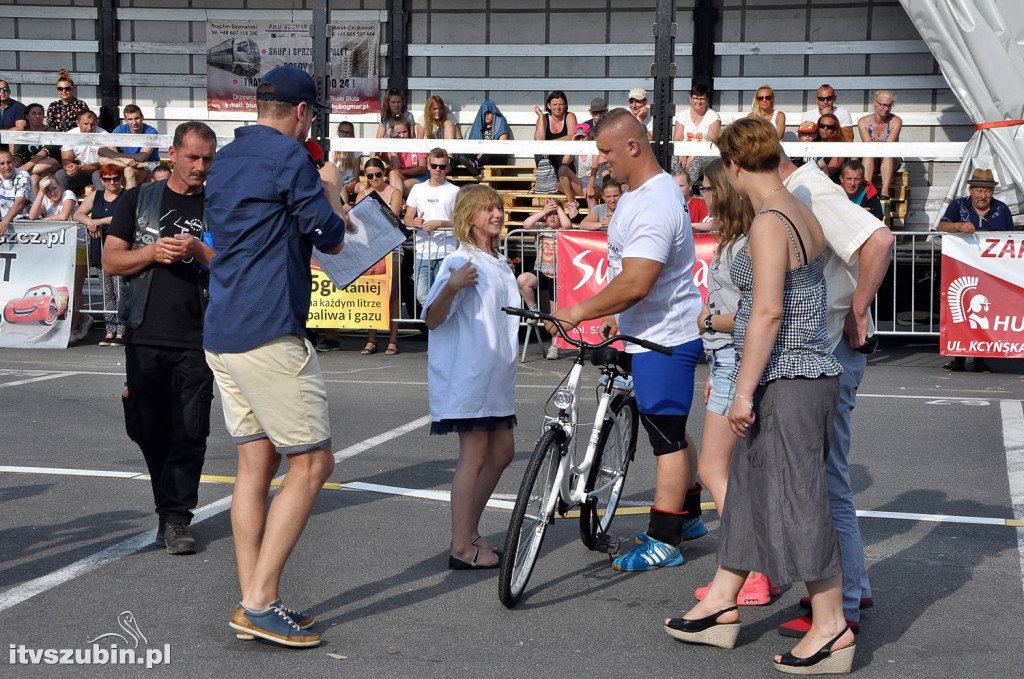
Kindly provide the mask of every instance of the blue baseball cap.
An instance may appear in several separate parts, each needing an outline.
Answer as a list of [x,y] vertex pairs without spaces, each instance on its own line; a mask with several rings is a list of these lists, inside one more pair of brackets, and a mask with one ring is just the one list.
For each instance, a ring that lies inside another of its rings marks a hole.
[[329,109],[331,107],[317,101],[317,89],[313,78],[304,70],[291,66],[279,66],[267,72],[261,79],[258,85],[256,99],[267,101],[278,101],[295,104],[304,102],[321,109]]

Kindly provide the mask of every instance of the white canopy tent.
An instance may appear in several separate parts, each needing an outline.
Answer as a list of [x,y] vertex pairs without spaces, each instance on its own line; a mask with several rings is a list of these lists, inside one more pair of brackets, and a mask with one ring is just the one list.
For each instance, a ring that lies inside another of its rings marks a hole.
[[[939,64],[943,74],[965,110],[975,124],[983,127],[975,132],[965,150],[962,162],[946,196],[946,203],[966,193],[966,182],[974,169],[992,169],[999,184],[995,196],[1007,204],[1015,216],[1024,213],[1024,125],[1020,124],[1024,118],[1024,2],[1020,0],[901,0],[902,4]],[[1004,123],[999,126],[985,127],[993,123]]]

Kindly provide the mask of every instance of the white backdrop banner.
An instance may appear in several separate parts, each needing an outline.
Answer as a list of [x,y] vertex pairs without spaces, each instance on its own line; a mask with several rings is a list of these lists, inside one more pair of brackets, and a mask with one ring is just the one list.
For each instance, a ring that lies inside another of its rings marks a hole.
[[72,299],[75,269],[77,224],[42,222],[14,221],[4,236],[0,237],[0,304],[4,305],[0,326],[0,347],[13,348],[66,348],[68,344],[74,303]]

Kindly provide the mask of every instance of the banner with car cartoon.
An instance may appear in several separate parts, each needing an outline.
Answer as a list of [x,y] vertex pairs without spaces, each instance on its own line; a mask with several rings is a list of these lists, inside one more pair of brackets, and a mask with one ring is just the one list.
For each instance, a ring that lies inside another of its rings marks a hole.
[[0,239],[0,305],[4,306],[0,325],[0,348],[66,348],[69,341],[73,303],[71,294],[74,288],[77,224],[46,222],[32,222],[16,220]]
[[[242,111],[255,112],[255,92],[261,76],[277,66],[288,65],[313,73],[313,56],[310,21],[289,22],[258,20],[209,20],[207,24],[207,85],[208,111]],[[331,21],[330,26],[329,60],[327,67],[332,113],[376,113],[379,109],[379,67],[380,23],[372,21]]]

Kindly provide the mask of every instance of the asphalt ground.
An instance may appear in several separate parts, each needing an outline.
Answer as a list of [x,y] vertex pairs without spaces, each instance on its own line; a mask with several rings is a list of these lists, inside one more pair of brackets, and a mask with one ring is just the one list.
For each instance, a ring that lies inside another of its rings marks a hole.
[[[575,519],[560,520],[549,531],[526,595],[516,610],[506,610],[497,599],[497,571],[448,572],[449,506],[444,500],[409,493],[448,490],[457,454],[457,437],[428,437],[425,341],[404,335],[400,356],[358,356],[362,338],[345,338],[343,351],[320,355],[330,395],[334,447],[342,456],[285,571],[285,604],[315,613],[324,643],[317,649],[295,650],[235,639],[227,623],[238,594],[227,505],[237,461],[215,399],[205,472],[214,482],[202,484],[195,531],[201,550],[193,557],[172,557],[150,544],[156,522],[142,455],[125,435],[119,398],[123,383],[123,351],[84,343],[65,351],[5,351],[0,360],[0,677],[229,677],[248,676],[453,677],[632,676],[772,677],[771,655],[793,646],[774,629],[797,614],[802,586],[793,586],[769,606],[742,609],[743,629],[735,651],[682,645],[661,632],[661,619],[685,612],[714,571],[718,520],[713,510],[706,513],[710,535],[684,545],[685,566],[648,573],[616,574],[605,557],[581,546]],[[858,509],[873,513],[860,518],[876,606],[863,614],[854,667],[860,677],[1020,677],[1024,659],[1024,593],[1021,569],[1024,529],[1004,525],[1014,518],[1008,461],[1024,458],[1021,361],[994,361],[996,374],[944,373],[934,344],[911,345],[890,340],[871,359],[854,415],[853,478]],[[152,667],[17,664],[13,648],[85,650],[95,637],[118,631],[121,613],[131,612],[143,637],[138,650],[170,648],[170,663]],[[497,499],[513,499],[538,433],[545,399],[570,367],[571,360],[543,361],[536,344],[518,376],[516,458],[497,488]],[[643,435],[626,484],[625,509],[612,528],[625,542],[647,526],[643,508],[653,499],[653,461]],[[483,526],[492,544],[501,545],[510,512],[497,508],[485,511]],[[704,409],[695,406],[690,432],[699,443]],[[1012,461],[1019,487],[1024,468]],[[81,475],[46,470],[94,470]]]

